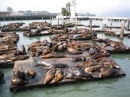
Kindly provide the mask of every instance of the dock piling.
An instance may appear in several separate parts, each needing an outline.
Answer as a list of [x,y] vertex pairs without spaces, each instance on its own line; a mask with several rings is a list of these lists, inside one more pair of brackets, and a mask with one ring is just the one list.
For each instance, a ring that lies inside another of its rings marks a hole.
[[89,23],[90,25],[90,32],[92,32],[92,19],[91,18]]
[[120,35],[120,39],[123,39],[124,35],[124,21],[122,21],[121,24],[121,30]]
[[59,24],[59,16],[58,18],[58,26]]
[[50,23],[52,26],[52,17],[50,17]]
[[126,30],[129,31],[129,27],[130,21],[128,17],[127,22],[128,23],[127,26]]

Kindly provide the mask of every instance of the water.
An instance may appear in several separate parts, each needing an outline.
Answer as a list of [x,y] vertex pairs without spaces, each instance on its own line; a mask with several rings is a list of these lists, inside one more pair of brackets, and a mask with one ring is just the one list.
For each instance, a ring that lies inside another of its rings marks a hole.
[[[53,97],[51,96],[56,97],[129,97],[130,93],[130,81],[129,83],[130,77],[130,58],[130,54],[111,54],[112,55],[110,57],[114,60],[120,65],[122,69],[126,74],[126,76],[121,78],[108,79],[104,80],[96,81],[91,81],[80,83],[69,84],[45,88],[35,89],[14,93],[10,92],[9,88],[10,86],[11,72],[12,68],[1,69],[3,70],[5,75],[4,78],[0,84],[0,97]],[[20,39],[17,45],[18,45],[18,49],[20,49],[22,44],[24,44],[26,48],[27,48],[30,43],[40,40],[41,41],[45,39],[47,39],[49,42],[50,40],[49,36],[45,36],[29,37],[23,36],[23,33],[21,32],[15,32],[20,35]],[[14,22],[25,22],[25,25],[23,26],[27,26],[29,24],[27,23],[36,22],[41,22],[46,20],[27,20],[25,21],[2,21],[1,24],[2,25]],[[119,39],[113,36],[108,36],[101,33],[99,33],[98,35],[99,39],[100,37],[103,38],[108,37],[116,41],[120,41]],[[123,41],[124,44],[128,46],[130,46],[130,39],[126,37],[125,37]],[[93,21],[93,24],[102,25],[102,21]],[[121,24],[120,22],[113,22],[113,25],[118,26],[122,25]],[[90,23],[88,22],[90,21],[81,21],[81,23],[86,24]],[[53,20],[52,23],[55,24],[57,23],[57,20]],[[45,21],[49,22],[51,21],[47,20]],[[59,22],[62,23],[62,21]]]

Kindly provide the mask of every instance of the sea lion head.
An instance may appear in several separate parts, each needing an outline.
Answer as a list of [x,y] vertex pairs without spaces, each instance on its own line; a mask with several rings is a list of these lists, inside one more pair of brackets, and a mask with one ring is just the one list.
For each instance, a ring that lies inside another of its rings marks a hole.
[[27,78],[33,78],[35,75],[35,71],[32,69],[26,69],[24,72]]

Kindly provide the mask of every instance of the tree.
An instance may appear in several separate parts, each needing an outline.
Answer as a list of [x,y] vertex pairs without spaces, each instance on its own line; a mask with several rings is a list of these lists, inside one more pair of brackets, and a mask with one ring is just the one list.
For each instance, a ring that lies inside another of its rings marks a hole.
[[66,8],[64,7],[61,8],[61,14],[64,16],[70,16],[71,15],[70,8],[71,5],[69,1],[66,5]]
[[64,16],[68,16],[69,14],[69,12],[65,9],[67,8],[62,7],[61,10],[61,14]]
[[71,13],[70,6],[71,6],[70,2],[69,1],[66,5],[66,8],[69,13],[70,16]]

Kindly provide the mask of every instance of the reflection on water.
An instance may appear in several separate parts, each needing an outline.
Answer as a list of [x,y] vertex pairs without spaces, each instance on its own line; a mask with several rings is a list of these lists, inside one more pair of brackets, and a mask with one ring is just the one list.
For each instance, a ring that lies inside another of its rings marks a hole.
[[[96,81],[90,81],[81,83],[76,83],[63,85],[50,87],[46,88],[48,87],[37,89],[33,89],[16,93],[14,93],[10,92],[9,88],[10,86],[11,72],[12,68],[1,69],[4,71],[5,75],[3,80],[0,84],[0,97],[129,97],[130,93],[129,91],[130,89],[130,69],[129,71],[130,65],[130,54],[111,54],[111,56],[110,57],[114,59],[121,67],[122,69],[126,74],[126,76],[121,78],[108,79],[104,80]],[[42,41],[46,38],[49,42],[50,41],[50,37],[49,36],[45,36],[29,37],[23,36],[23,33],[21,32],[15,32],[20,35],[20,39],[18,43],[17,42],[18,48],[19,49],[21,49],[21,45],[24,44],[26,49],[30,43],[37,41]],[[29,23],[36,21],[34,22],[40,22],[45,21],[45,20],[28,20],[24,21],[3,21],[2,20],[1,25],[7,24],[13,22],[25,22],[26,27]],[[110,38],[115,41],[120,41],[117,37],[113,36],[106,35],[99,32],[97,36],[100,38],[106,38],[106,37]],[[123,41],[124,44],[128,46],[130,46],[129,40],[130,40],[129,38],[125,37]],[[101,21],[93,21],[93,24],[101,25],[100,27],[101,29],[102,23]],[[113,25],[118,26],[120,26],[120,22],[113,22]],[[86,24],[90,23],[88,22],[90,21],[81,21],[81,23]],[[57,20],[53,20],[53,24],[57,24]],[[93,42],[89,41],[87,42],[91,43]],[[49,21],[50,20],[46,20],[48,23]],[[59,22],[62,23],[62,21]]]

